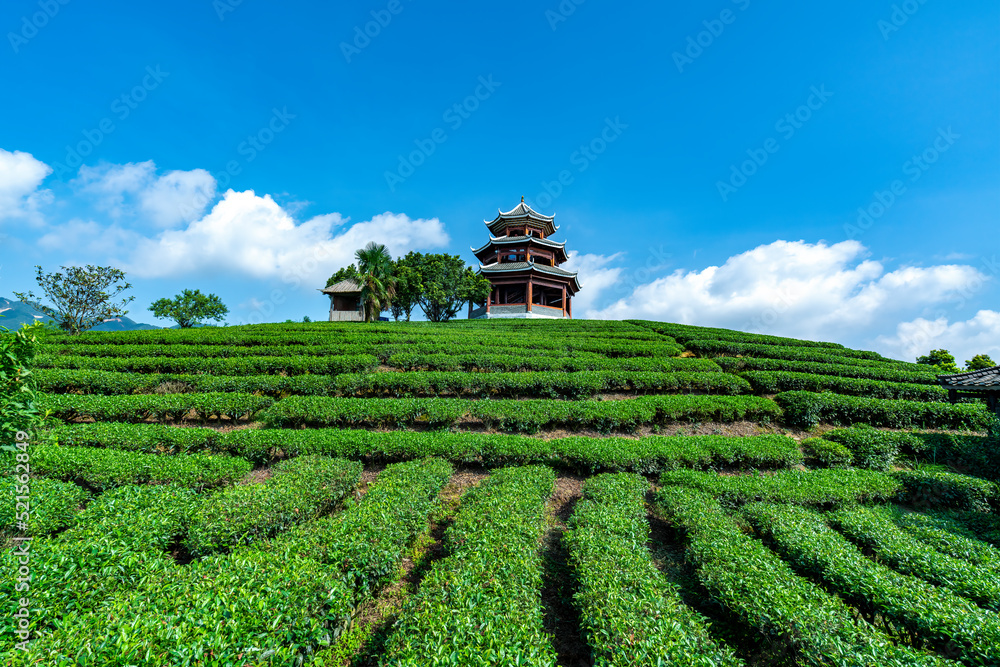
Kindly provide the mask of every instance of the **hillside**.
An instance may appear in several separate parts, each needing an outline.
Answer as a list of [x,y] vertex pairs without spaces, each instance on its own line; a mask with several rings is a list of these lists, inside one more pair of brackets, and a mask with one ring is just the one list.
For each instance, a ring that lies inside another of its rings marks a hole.
[[[50,318],[40,311],[25,303],[4,298],[0,298],[0,327],[5,327],[14,330],[25,324],[30,324],[35,321],[42,322],[52,322]],[[99,332],[145,330],[161,328],[154,325],[136,322],[128,317],[117,317],[108,319],[89,330]]]
[[[199,664],[448,665],[555,664],[896,665],[1000,664],[1000,453],[987,432],[994,418],[981,403],[950,404],[929,368],[827,343],[657,322],[492,320],[447,323],[320,323],[45,336],[35,373],[41,406],[52,414],[46,443],[31,447],[33,642],[12,664],[45,664],[85,656],[88,664]],[[0,529],[18,535],[12,511],[1,511]]]

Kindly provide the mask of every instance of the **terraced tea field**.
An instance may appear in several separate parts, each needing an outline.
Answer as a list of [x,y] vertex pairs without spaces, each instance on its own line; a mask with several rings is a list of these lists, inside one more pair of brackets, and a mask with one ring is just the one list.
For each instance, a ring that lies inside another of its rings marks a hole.
[[[0,524],[4,541],[5,665],[345,665],[366,666],[585,665],[1000,665],[1000,453],[986,432],[993,418],[981,403],[950,404],[929,368],[831,344],[653,322],[495,320],[447,323],[295,324],[46,337],[33,372],[49,426],[26,453],[3,453],[8,469],[30,457],[30,472],[6,481]],[[25,527],[16,520],[16,498],[27,494],[32,512]],[[31,635],[25,651],[12,648],[25,622]],[[15,618],[22,595],[30,595],[28,621]],[[21,566],[30,568],[30,591],[17,587]]]

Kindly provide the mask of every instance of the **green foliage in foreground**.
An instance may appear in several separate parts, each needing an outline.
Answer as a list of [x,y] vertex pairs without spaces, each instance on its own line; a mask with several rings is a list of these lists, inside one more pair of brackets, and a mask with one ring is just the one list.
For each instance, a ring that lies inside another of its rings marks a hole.
[[35,380],[31,368],[39,346],[34,330],[39,327],[24,327],[12,333],[0,335],[0,446],[6,447],[13,446],[18,432],[25,432],[31,437],[42,418],[35,404]]
[[940,515],[912,512],[905,512],[898,508],[887,508],[892,521],[908,533],[945,554],[962,559],[987,569],[1000,577],[1000,549],[977,538],[974,532],[956,520]]
[[726,514],[715,499],[698,490],[679,487],[665,487],[657,494],[656,503],[667,519],[685,532],[689,541],[687,555],[700,581],[718,601],[748,624],[793,653],[797,664],[819,667],[908,667],[952,664],[938,657],[919,654],[907,648],[895,646],[887,636],[863,621],[855,620],[853,610],[838,598],[796,574],[772,551],[757,540],[744,534],[734,520]]
[[543,564],[538,545],[544,529],[545,502],[553,488],[554,472],[543,467],[501,469],[464,497],[454,523],[446,532],[447,557],[435,563],[416,594],[405,604],[392,635],[388,640],[381,665],[424,667],[428,665],[475,667],[508,664],[554,667],[557,658],[543,627],[543,609],[540,597]]
[[[31,477],[25,473],[11,474],[8,467],[7,476],[3,483],[3,492],[0,505],[0,535],[22,535],[39,536],[51,534],[74,524],[78,516],[77,510],[92,496],[89,492],[75,484],[48,479]],[[27,522],[27,530],[19,529],[18,524],[22,521]]]
[[651,532],[646,517],[645,495],[650,485],[645,478],[631,474],[605,474],[588,479],[584,486],[584,497],[576,505],[563,539],[570,553],[570,564],[579,588],[574,598],[580,613],[582,627],[598,666],[678,664],[708,667],[743,664],[728,647],[719,647],[708,631],[704,619],[687,607],[654,564],[647,546]]
[[740,396],[664,395],[604,401],[509,400],[423,399],[365,399],[292,396],[276,403],[261,415],[261,421],[271,427],[293,427],[305,425],[394,427],[424,424],[438,428],[450,426],[465,418],[481,421],[486,427],[509,431],[533,433],[543,428],[595,429],[600,432],[633,431],[644,425],[682,421],[735,421],[744,419],[766,421],[778,418],[782,412],[774,402],[758,397]]
[[807,458],[821,467],[834,468],[841,468],[850,466],[854,459],[851,451],[842,444],[823,438],[807,438],[800,443]]
[[[778,505],[755,504],[744,508],[744,514],[753,525],[770,536],[778,551],[800,570],[819,577],[846,599],[862,609],[871,608],[886,616],[894,627],[891,635],[905,637],[912,632],[924,638],[935,648],[970,665],[995,665],[1000,658],[1000,619],[960,596],[932,585],[916,577],[900,574],[867,558],[851,543],[829,527],[820,515],[804,508]],[[918,550],[909,552],[912,557],[928,556]],[[854,514],[868,512],[871,517],[870,510],[855,510]]]
[[976,430],[985,430],[991,422],[992,415],[983,404],[963,403],[957,404],[878,399],[839,395],[827,392],[821,393],[802,391],[792,391],[779,394],[774,399],[784,409],[786,423],[803,428],[810,428],[820,422],[848,425],[861,423],[892,428],[940,428]]
[[360,478],[362,467],[361,463],[323,457],[305,456],[275,465],[272,469],[272,476],[263,483],[234,486],[215,493],[207,498],[192,521],[186,542],[189,553],[196,556],[229,550],[239,545],[270,537],[293,525],[316,518],[336,506],[353,490]]
[[855,465],[865,468],[885,471],[891,469],[902,451],[915,452],[922,448],[922,442],[913,435],[903,432],[882,431],[861,423],[856,427],[831,430],[823,434],[823,438],[840,444],[851,453]]
[[936,507],[983,512],[988,512],[993,508],[1000,508],[1000,486],[992,482],[960,474],[940,471],[900,471],[893,474],[905,486],[908,502],[919,507]]
[[714,473],[685,470],[666,472],[659,478],[662,486],[678,485],[700,490],[718,498],[719,502],[729,506],[755,501],[761,501],[807,505],[835,505],[876,500],[886,501],[895,498],[903,487],[893,476],[873,471],[828,469],[811,471],[792,470],[766,474],[723,476]]

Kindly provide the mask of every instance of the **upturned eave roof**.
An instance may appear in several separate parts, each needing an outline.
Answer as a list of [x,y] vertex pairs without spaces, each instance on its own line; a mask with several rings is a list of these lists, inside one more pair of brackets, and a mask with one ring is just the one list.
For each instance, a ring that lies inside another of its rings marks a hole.
[[498,216],[491,221],[484,221],[490,230],[492,234],[497,234],[498,230],[513,222],[517,222],[529,220],[541,223],[545,229],[546,236],[553,234],[559,229],[554,224],[554,215],[549,216],[536,212],[522,200],[517,206],[509,211],[504,212],[498,208]]
[[999,366],[956,374],[937,375],[938,382],[945,388],[969,391],[985,391],[1000,392],[1000,366]]

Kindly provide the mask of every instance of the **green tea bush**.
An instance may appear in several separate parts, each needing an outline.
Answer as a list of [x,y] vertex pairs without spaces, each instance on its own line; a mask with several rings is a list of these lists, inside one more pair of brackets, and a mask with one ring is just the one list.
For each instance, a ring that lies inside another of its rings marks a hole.
[[939,515],[913,512],[905,512],[898,508],[888,508],[888,512],[892,521],[908,533],[945,554],[962,559],[981,567],[987,568],[995,574],[1000,575],[1000,549],[978,539],[974,532],[956,520]]
[[230,376],[237,375],[276,374],[298,375],[306,373],[328,375],[373,370],[379,361],[374,355],[362,355],[335,357],[314,356],[247,356],[231,358],[146,356],[142,357],[79,357],[41,354],[36,357],[37,368],[81,369],[139,373],[205,373]]
[[17,432],[33,433],[41,421],[40,411],[35,404],[36,397],[32,367],[35,363],[39,344],[32,327],[25,327],[13,333],[0,333],[0,445],[14,445]]
[[40,408],[49,411],[53,416],[66,420],[90,417],[96,421],[138,422],[153,419],[160,421],[179,421],[187,419],[193,411],[195,418],[202,420],[227,418],[231,420],[248,419],[273,404],[275,400],[269,397],[235,393],[205,393],[201,394],[179,394],[104,396],[60,394],[41,394],[38,404]]
[[108,422],[97,422],[89,424],[72,424],[56,426],[49,430],[49,435],[61,445],[98,447],[139,452],[172,454],[194,452],[212,452],[225,451],[216,444],[222,434],[218,431],[206,428],[175,427],[158,424],[139,424]]
[[902,487],[899,481],[891,475],[865,470],[849,470],[828,469],[811,471],[791,470],[767,474],[723,476],[714,473],[684,470],[663,473],[659,479],[662,486],[676,485],[694,488],[712,495],[725,505],[732,506],[753,501],[760,501],[806,505],[836,505],[847,503],[890,500],[896,497]]
[[595,666],[664,664],[743,665],[730,649],[718,645],[708,631],[704,619],[687,607],[654,564],[647,545],[651,534],[646,517],[645,495],[650,485],[645,478],[631,474],[605,474],[588,479],[583,488],[583,499],[577,503],[563,539],[568,549],[570,566],[580,589],[574,595],[585,637],[596,659]]
[[353,490],[360,478],[362,467],[361,463],[323,457],[304,456],[275,465],[272,469],[273,475],[263,483],[232,486],[208,496],[191,522],[186,542],[187,550],[196,557],[229,550],[239,545],[270,537],[296,524],[316,518],[336,506]]
[[682,324],[645,321],[641,320],[626,320],[626,322],[652,330],[664,335],[673,337],[682,344],[692,340],[709,340],[730,341],[741,343],[812,347],[836,349],[844,349],[843,345],[835,343],[813,341],[762,334],[756,334],[727,329],[706,327]]
[[856,427],[830,430],[823,434],[823,438],[838,443],[847,449],[853,456],[854,464],[860,467],[886,471],[893,467],[901,451],[913,452],[921,446],[920,440],[908,433],[881,431],[865,424],[860,424]]
[[1000,619],[958,595],[932,585],[916,577],[901,574],[868,559],[857,548],[828,526],[820,515],[804,508],[778,505],[756,504],[744,508],[744,514],[755,527],[769,536],[779,552],[800,571],[818,577],[848,601],[861,609],[872,608],[900,625],[904,639],[912,632],[926,639],[935,647],[941,649],[971,665],[995,665],[1000,658]]
[[939,428],[981,430],[987,426],[989,414],[984,405],[978,404],[929,403],[912,401],[879,399],[800,391],[792,391],[779,394],[774,399],[784,411],[786,424],[803,428],[810,428],[820,422],[848,425],[861,423],[892,428]]
[[863,621],[855,619],[855,612],[837,597],[794,573],[788,565],[762,543],[744,534],[736,523],[711,496],[694,489],[669,486],[658,491],[655,503],[665,517],[685,532],[688,540],[687,555],[700,581],[718,602],[777,644],[783,644],[793,653],[796,664],[829,667],[846,667],[853,665],[906,666],[951,664],[943,659],[918,653],[908,648],[895,646],[886,635]]
[[34,448],[31,461],[34,472],[45,476],[87,485],[95,489],[103,489],[126,485],[175,483],[179,486],[200,489],[231,484],[242,478],[253,468],[245,459],[227,456],[210,456],[198,454],[159,455],[90,447],[53,446],[41,445]]
[[[31,536],[50,535],[77,522],[79,508],[90,499],[91,494],[75,484],[44,478],[31,477],[27,474],[8,475],[2,486],[4,491],[0,508],[0,535],[21,534]],[[26,529],[20,527],[21,521],[27,524]]]
[[809,438],[803,440],[801,444],[807,458],[823,467],[832,468],[840,468],[849,467],[854,460],[851,450],[837,442],[822,438]]
[[397,666],[450,665],[468,667],[517,664],[555,667],[557,658],[543,625],[544,611],[541,598],[543,560],[538,546],[545,526],[545,502],[553,489],[554,473],[545,467],[505,468],[466,494],[453,524],[445,531],[447,557],[434,563],[415,595],[404,606],[392,635],[387,640],[384,662]]
[[[829,515],[831,523],[853,541],[876,552],[881,561],[904,573],[916,576],[950,589],[995,611],[1000,610],[1000,574],[940,552],[899,528],[894,522],[891,514],[880,508],[857,507],[836,511]],[[1000,651],[1000,641],[996,641],[995,648]],[[993,656],[1000,658],[1000,653]]]
[[817,392],[830,391],[834,393],[872,398],[943,402],[948,400],[947,390],[937,385],[893,382],[807,373],[799,373],[783,371],[749,371],[739,374],[752,385],[754,393],[763,394],[775,394],[787,391],[810,391]]
[[913,437],[919,440],[920,444],[915,450],[929,460],[946,461],[971,473],[995,481],[1000,481],[1000,438],[990,433],[983,436],[945,433],[914,433]]
[[872,366],[861,366],[853,364],[842,364],[750,357],[718,357],[711,360],[727,372],[743,375],[749,372],[763,371],[768,372],[782,372],[853,378],[884,382],[938,386],[935,372],[926,369],[902,370],[890,365]]
[[1000,487],[995,483],[985,480],[960,474],[941,471],[899,471],[893,474],[905,488],[905,501],[920,507],[931,507],[988,512],[993,508],[1000,507]]

